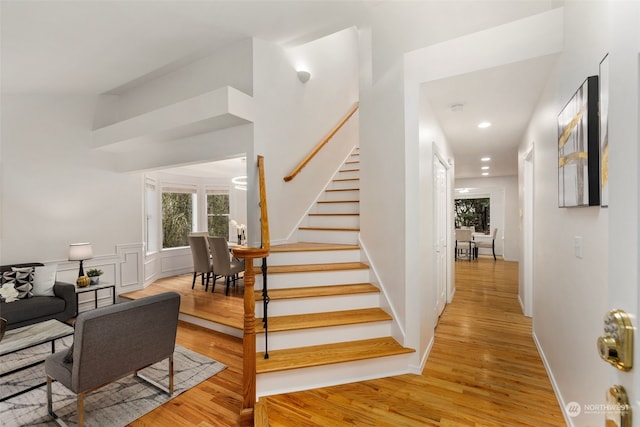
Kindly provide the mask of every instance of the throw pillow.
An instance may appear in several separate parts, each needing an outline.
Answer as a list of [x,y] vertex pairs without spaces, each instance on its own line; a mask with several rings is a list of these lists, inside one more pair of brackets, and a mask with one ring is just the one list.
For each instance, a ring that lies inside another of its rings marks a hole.
[[19,292],[15,288],[15,283],[6,283],[0,287],[0,296],[5,303],[10,303],[18,300]]
[[39,267],[35,267],[33,278],[33,296],[55,296],[53,289],[55,283],[57,270],[57,265],[55,264]]
[[22,268],[12,267],[12,270],[3,273],[2,280],[4,284],[13,283],[15,288],[19,292],[18,299],[29,298],[33,296],[32,292],[33,284],[32,286],[33,278],[33,267],[26,267]]

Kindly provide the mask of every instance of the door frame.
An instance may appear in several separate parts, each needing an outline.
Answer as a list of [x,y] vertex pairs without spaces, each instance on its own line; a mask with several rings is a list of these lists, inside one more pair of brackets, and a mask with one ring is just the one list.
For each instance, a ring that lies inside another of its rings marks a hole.
[[522,265],[523,273],[523,292],[521,304],[525,316],[532,317],[533,313],[534,255],[534,217],[535,195],[534,148],[533,141],[523,156],[523,212],[522,219],[523,231],[522,235],[523,241]]
[[[451,303],[455,292],[455,288],[454,271],[453,267],[454,259],[450,249],[453,248],[453,184],[452,179],[453,173],[451,160],[446,159],[438,149],[437,145],[433,143],[433,157],[432,162],[439,161],[443,166],[445,170],[445,189],[446,201],[445,199],[446,212],[444,224],[445,230],[445,252],[446,274],[445,305]],[[434,238],[435,236],[435,228],[438,227],[436,215],[434,211]],[[435,179],[433,182],[434,190],[433,188],[434,207],[435,205],[435,199],[437,196],[435,190]],[[434,249],[435,247],[435,237],[434,239]]]

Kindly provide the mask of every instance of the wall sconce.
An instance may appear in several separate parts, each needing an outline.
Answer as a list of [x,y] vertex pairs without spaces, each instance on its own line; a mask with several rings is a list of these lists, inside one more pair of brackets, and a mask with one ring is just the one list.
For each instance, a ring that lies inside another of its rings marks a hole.
[[68,257],[69,261],[80,261],[79,273],[79,277],[84,276],[83,261],[93,258],[92,247],[90,243],[74,243],[69,245],[69,255]]
[[298,70],[297,73],[298,78],[302,83],[306,83],[311,77],[311,73],[308,71],[302,70]]

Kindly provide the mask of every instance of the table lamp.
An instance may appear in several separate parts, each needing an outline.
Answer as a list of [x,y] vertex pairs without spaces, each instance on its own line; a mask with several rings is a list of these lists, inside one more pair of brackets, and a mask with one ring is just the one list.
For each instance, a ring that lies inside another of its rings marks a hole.
[[84,276],[83,261],[93,258],[92,247],[90,243],[73,243],[69,245],[69,261],[80,261],[79,273],[79,277]]

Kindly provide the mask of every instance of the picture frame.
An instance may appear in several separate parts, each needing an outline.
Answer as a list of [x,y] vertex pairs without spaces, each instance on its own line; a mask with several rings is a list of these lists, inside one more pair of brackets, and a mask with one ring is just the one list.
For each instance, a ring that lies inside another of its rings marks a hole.
[[608,158],[609,160],[608,120],[609,98],[609,63],[607,54],[602,60],[599,65],[599,139],[600,161],[600,185],[601,189],[600,202],[602,207],[608,207],[609,201],[609,187],[608,183],[609,167]]
[[599,95],[598,76],[590,76],[583,83],[564,107],[558,116],[558,207],[600,206],[600,146],[598,100]]

